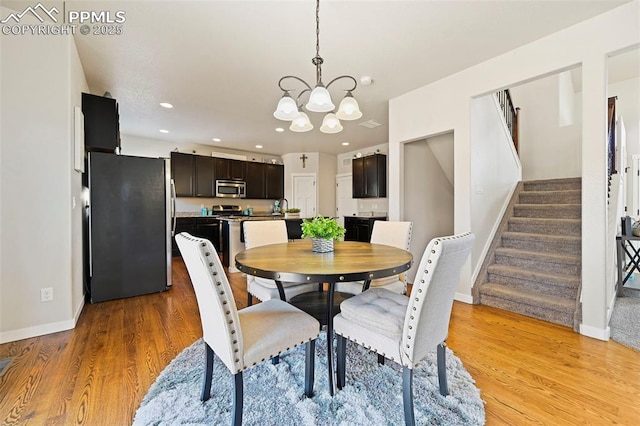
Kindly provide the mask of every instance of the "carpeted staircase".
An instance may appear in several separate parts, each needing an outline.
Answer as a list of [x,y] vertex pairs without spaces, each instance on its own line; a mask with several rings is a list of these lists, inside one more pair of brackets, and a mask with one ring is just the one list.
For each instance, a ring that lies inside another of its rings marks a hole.
[[581,275],[581,178],[568,178],[519,182],[487,255],[474,286],[474,302],[499,308],[578,329],[581,312],[580,301]]

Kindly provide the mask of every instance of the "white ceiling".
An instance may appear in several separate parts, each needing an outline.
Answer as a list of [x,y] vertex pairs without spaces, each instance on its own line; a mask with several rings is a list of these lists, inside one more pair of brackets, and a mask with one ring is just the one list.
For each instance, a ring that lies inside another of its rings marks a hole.
[[[388,100],[473,65],[625,3],[630,0],[524,0],[472,1],[453,0],[431,1],[350,1],[322,0],[320,8],[320,54],[324,58],[323,79],[325,83],[342,74],[373,77],[373,85],[358,87],[354,94],[364,114],[360,120],[343,123],[344,131],[330,136],[319,132],[322,114],[309,113],[315,129],[306,133],[291,133],[287,124],[271,116],[281,94],[276,83],[283,75],[297,75],[313,85],[316,71],[310,60],[315,54],[315,2],[311,0],[272,1],[66,1],[67,10],[122,10],[127,13],[122,35],[102,36],[75,34],[78,50],[91,92],[99,95],[108,90],[119,103],[121,133],[169,141],[195,143],[256,152],[255,144],[263,145],[264,153],[310,152],[341,153],[388,142]],[[368,130],[357,124],[372,119],[384,125]],[[336,104],[342,96],[337,83],[330,88]],[[170,102],[176,107],[169,110],[160,107],[159,102]],[[274,131],[279,126],[287,129],[282,134]],[[161,134],[158,129],[168,129],[170,134]],[[213,137],[223,139],[220,143],[212,142]]]

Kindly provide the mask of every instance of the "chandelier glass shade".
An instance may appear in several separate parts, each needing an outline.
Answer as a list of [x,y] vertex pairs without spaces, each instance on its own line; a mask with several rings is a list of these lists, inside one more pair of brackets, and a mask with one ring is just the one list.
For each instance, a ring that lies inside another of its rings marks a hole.
[[[302,111],[303,106],[302,97],[308,94],[308,99],[304,109],[313,112],[327,113],[319,130],[324,133],[337,133],[343,130],[340,120],[356,120],[363,116],[359,106],[352,93],[357,88],[357,82],[354,77],[347,75],[336,77],[325,86],[322,81],[322,68],[323,59],[319,54],[319,0],[316,0],[316,55],[311,61],[316,67],[316,83],[314,88],[301,78],[290,75],[282,77],[278,84],[283,93],[274,113],[275,118],[285,121],[291,121],[290,130],[296,132],[305,132],[314,129],[307,114]],[[337,113],[328,89],[334,83],[343,80],[349,81],[353,84],[344,90],[347,94],[340,103]],[[290,93],[295,89],[282,87],[285,81],[292,81],[302,84],[302,89],[295,100]]]

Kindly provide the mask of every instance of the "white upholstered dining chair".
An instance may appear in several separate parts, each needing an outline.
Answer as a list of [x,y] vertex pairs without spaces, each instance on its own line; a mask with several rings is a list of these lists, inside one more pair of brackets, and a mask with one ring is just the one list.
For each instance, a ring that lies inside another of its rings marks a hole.
[[[287,243],[288,238],[285,220],[266,220],[264,221],[244,221],[243,226],[245,249],[253,248],[270,244]],[[248,305],[252,306],[252,295],[262,301],[280,298],[275,280],[252,276],[247,274],[247,285]],[[286,299],[288,300],[297,295],[317,290],[319,284],[307,283],[282,282]]]
[[270,300],[241,310],[237,310],[229,282],[215,249],[209,240],[191,236],[187,233],[181,233],[175,237],[195,291],[201,319],[205,349],[205,368],[201,398],[202,402],[208,400],[211,394],[214,354],[220,359],[234,376],[234,387],[232,425],[241,425],[243,406],[243,385],[242,372],[291,348],[306,343],[305,394],[309,398],[313,393],[315,350],[315,340],[319,334],[320,324],[316,319],[289,304],[278,299]]
[[[412,226],[412,222],[408,221],[386,221],[378,220],[374,222],[370,242],[376,244],[388,245],[408,251],[410,249]],[[398,294],[406,294],[407,283],[406,282],[406,276],[403,272],[402,274],[372,280],[368,288],[384,288]],[[335,284],[336,291],[354,294],[359,294],[365,289],[363,280],[355,282],[340,282]]]
[[471,232],[452,236],[435,238],[428,244],[422,257],[413,287],[409,298],[381,288],[372,288],[341,303],[341,313],[334,318],[334,331],[337,336],[337,386],[339,390],[345,385],[346,339],[351,340],[403,366],[403,401],[406,425],[415,425],[413,402],[413,370],[432,349],[437,348],[438,377],[440,394],[447,396],[448,392],[446,373],[445,347],[454,295],[460,279],[460,272],[472,248],[474,236]]

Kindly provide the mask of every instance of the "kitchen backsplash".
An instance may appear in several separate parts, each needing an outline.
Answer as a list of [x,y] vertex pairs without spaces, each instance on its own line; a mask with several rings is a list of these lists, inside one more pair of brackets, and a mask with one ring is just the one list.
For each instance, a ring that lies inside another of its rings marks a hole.
[[240,205],[243,209],[249,206],[253,208],[255,214],[265,212],[271,212],[273,208],[273,200],[263,200],[243,199],[239,200],[235,199],[211,198],[196,198],[180,197],[176,199],[176,212],[195,212],[200,213],[202,204],[209,209],[211,209],[213,205]]
[[373,198],[371,199],[358,199],[358,212],[366,213],[371,212],[388,212],[388,198]]

